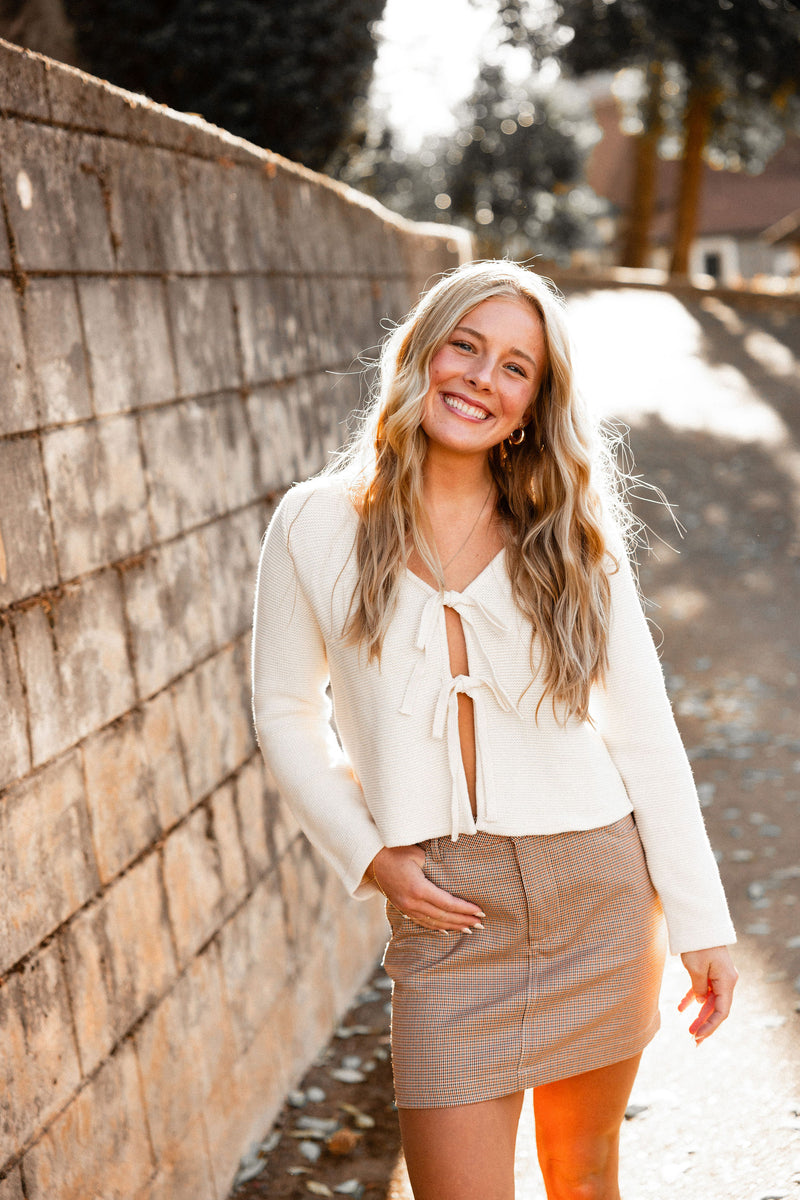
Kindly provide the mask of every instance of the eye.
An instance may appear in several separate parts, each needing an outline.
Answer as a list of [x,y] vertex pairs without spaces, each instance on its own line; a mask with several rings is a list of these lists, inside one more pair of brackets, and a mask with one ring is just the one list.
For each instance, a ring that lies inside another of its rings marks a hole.
[[454,339],[451,343],[454,347],[468,351],[472,351],[473,347],[471,343],[465,340],[461,339]]
[[519,374],[523,378],[527,378],[525,370],[516,363],[507,363],[507,368],[515,373]]

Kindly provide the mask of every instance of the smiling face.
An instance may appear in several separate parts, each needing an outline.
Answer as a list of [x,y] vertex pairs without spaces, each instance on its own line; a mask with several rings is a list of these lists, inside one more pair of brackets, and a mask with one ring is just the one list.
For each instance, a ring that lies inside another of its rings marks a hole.
[[430,385],[425,401],[421,425],[429,440],[429,452],[433,447],[459,454],[485,454],[526,422],[532,409],[546,366],[545,336],[541,320],[532,305],[523,300],[508,296],[497,296],[483,301],[463,316],[430,362]]

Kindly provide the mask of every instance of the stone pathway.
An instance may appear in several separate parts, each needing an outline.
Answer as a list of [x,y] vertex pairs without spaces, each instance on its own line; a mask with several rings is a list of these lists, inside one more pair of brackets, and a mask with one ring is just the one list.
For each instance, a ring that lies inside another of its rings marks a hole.
[[[569,301],[584,391],[606,416],[627,421],[638,473],[664,489],[687,533],[679,538],[666,512],[641,492],[637,507],[650,523],[653,555],[642,558],[641,583],[653,605],[648,614],[662,630],[664,667],[740,935],[735,957],[741,974],[734,1015],[717,1035],[696,1049],[675,1006],[687,987],[679,960],[669,959],[662,997],[662,1030],[645,1055],[623,1132],[622,1189],[625,1200],[800,1200],[800,600],[800,318],[739,313],[713,299],[688,304],[666,294],[619,289],[570,293]],[[526,1102],[518,1149],[518,1200],[545,1200],[535,1157],[530,1105]],[[364,1193],[375,1200],[412,1200],[401,1160],[384,1181],[370,1177]],[[323,1157],[312,1181],[328,1186]],[[273,1195],[314,1195],[300,1176],[297,1191]],[[366,1179],[364,1160],[353,1159],[353,1175]],[[352,1103],[359,1107],[360,1084],[352,1084]]]

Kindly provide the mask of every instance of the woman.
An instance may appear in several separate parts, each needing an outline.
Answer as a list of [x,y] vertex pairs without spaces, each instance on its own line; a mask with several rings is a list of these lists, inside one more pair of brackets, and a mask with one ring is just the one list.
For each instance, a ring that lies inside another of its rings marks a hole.
[[[524,1088],[533,1088],[538,1154],[550,1200],[618,1199],[618,1135],[641,1052],[658,1027],[658,995],[663,964],[662,906],[673,952],[681,953],[692,983],[680,1009],[696,998],[703,1006],[689,1029],[699,1043],[727,1017],[736,975],[725,943],[735,940],[719,877],[624,549],[625,513],[575,397],[562,302],[542,278],[510,262],[468,264],[441,279],[388,339],[382,354],[379,392],[352,449],[329,473],[289,491],[275,514],[263,544],[256,596],[253,651],[254,717],[262,750],[303,828],[357,897],[383,892],[392,932],[384,963],[393,980],[392,1064],[405,1154],[416,1200],[511,1200],[516,1132]],[[330,682],[339,741],[332,731],[326,689]]]

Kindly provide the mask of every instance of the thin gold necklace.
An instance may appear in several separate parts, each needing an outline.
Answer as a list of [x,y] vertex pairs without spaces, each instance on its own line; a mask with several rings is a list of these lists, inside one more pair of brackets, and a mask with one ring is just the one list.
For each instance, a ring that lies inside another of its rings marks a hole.
[[475,531],[482,515],[485,509],[493,489],[493,481],[491,481],[486,496],[475,520],[466,537],[456,551],[441,568],[443,574],[464,549]]

